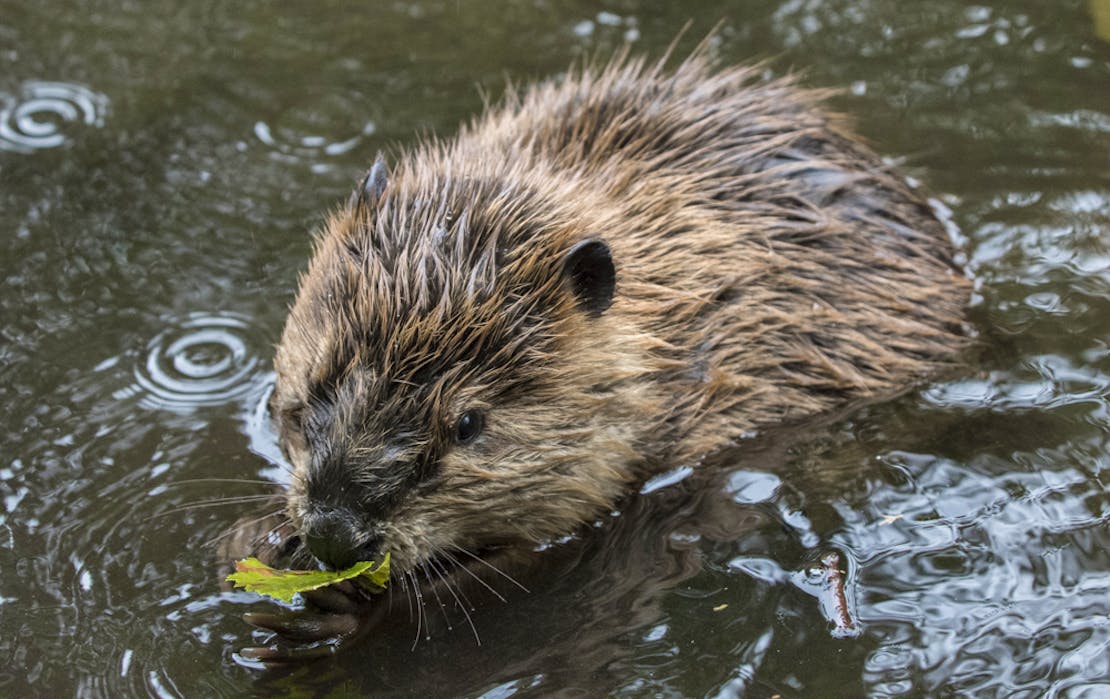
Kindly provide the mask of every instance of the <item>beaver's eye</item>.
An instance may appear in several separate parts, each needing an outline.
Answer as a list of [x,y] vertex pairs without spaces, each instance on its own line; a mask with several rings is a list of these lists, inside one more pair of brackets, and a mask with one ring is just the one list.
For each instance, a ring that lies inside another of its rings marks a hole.
[[478,411],[472,410],[464,413],[458,420],[456,424],[456,441],[461,444],[465,444],[471,442],[480,434],[484,422],[482,413]]

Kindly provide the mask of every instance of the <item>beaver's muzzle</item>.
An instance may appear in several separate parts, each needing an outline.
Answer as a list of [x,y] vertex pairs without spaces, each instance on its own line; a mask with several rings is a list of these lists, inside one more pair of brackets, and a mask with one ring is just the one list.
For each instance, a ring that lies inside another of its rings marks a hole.
[[347,568],[361,561],[375,560],[380,547],[380,538],[367,536],[360,526],[359,518],[350,510],[334,508],[323,510],[316,510],[304,518],[302,534],[305,542],[312,554],[327,567],[339,570]]

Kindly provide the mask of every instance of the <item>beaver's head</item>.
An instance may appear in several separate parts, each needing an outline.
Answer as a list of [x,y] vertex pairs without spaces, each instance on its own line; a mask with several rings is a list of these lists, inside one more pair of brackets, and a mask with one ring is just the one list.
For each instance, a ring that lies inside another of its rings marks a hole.
[[422,168],[402,165],[388,183],[379,161],[347,207],[329,220],[292,309],[276,355],[277,384],[272,402],[284,451],[294,468],[288,510],[309,550],[326,565],[339,568],[389,552],[399,573],[462,549],[471,552],[510,542],[540,542],[569,533],[611,505],[632,476],[645,412],[657,409],[640,376],[645,372],[634,333],[613,310],[617,271],[608,246],[596,231],[586,230],[575,212],[558,209],[524,179],[480,173],[424,169],[433,154],[424,153]]

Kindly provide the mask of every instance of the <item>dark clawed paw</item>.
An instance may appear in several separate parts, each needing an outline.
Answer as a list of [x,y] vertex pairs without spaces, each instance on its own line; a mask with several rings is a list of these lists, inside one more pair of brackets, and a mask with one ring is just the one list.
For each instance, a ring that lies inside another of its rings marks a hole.
[[329,656],[354,645],[383,615],[387,605],[375,603],[358,587],[345,581],[336,585],[301,593],[308,605],[304,610],[272,613],[252,612],[244,614],[243,618],[248,624],[275,634],[269,645],[244,648],[239,655],[246,661],[267,664],[279,664],[299,662]]

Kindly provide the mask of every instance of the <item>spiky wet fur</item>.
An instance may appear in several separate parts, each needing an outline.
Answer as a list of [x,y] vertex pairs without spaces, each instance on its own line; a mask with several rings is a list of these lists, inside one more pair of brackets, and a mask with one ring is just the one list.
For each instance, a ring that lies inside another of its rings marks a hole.
[[[760,81],[758,68],[715,69],[701,51],[674,68],[621,57],[603,69],[585,69],[505,98],[449,141],[426,141],[399,157],[382,196],[350,205],[329,218],[290,315],[275,360],[278,378],[273,407],[282,418],[282,441],[295,468],[288,506],[295,523],[313,506],[312,488],[359,513],[367,536],[378,533],[400,572],[454,546],[475,549],[502,542],[538,542],[566,534],[611,506],[630,484],[661,465],[692,460],[755,428],[818,413],[853,399],[893,392],[951,360],[966,341],[961,331],[969,284],[953,267],[947,235],[923,200],[816,105],[824,95],[796,87],[791,80]],[[563,258],[575,242],[602,238],[611,249],[618,279],[612,306],[597,318],[583,312],[563,275]],[[470,408],[486,412],[485,430],[473,444],[454,445],[451,426]]]

